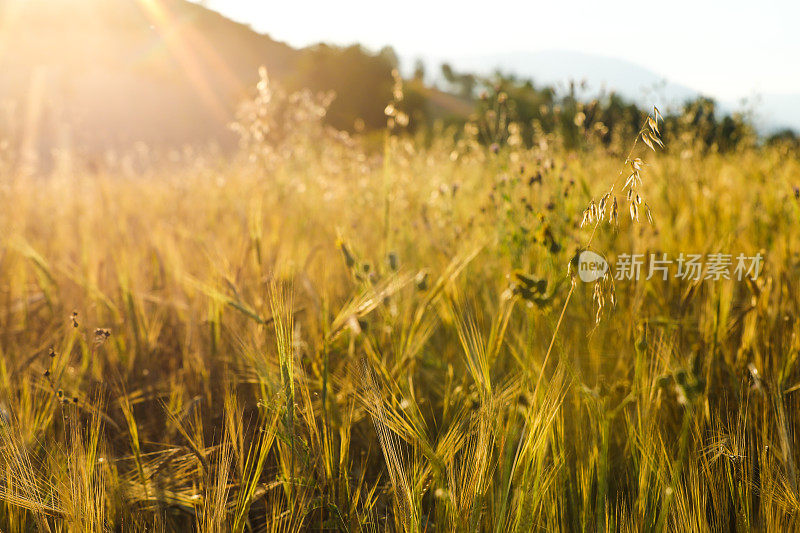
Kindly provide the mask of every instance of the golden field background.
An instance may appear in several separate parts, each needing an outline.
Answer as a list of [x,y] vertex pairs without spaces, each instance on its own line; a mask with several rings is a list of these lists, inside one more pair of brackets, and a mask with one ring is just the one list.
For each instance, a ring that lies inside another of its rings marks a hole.
[[[750,146],[722,153],[685,134],[663,134],[666,149],[649,150],[636,135],[598,144],[587,129],[583,148],[568,148],[558,134],[542,134],[531,148],[518,141],[516,128],[489,113],[466,127],[409,135],[390,108],[391,128],[368,138],[333,132],[319,122],[326,105],[307,94],[269,128],[263,97],[240,116],[242,152],[233,158],[189,152],[158,160],[144,149],[96,167],[66,152],[46,177],[4,164],[0,175],[0,522],[4,531],[293,531],[297,530],[394,531],[787,531],[798,527],[798,309],[800,160],[790,145]],[[607,304],[597,325],[591,285],[569,279],[566,267],[593,231],[579,226],[582,211],[615,183],[621,207],[619,227],[599,223],[591,247],[612,260],[622,253],[764,253],[763,271],[756,281],[617,280],[615,308]],[[619,180],[635,157],[643,160],[641,192],[655,220],[631,222]],[[280,144],[268,136],[281,129]]]

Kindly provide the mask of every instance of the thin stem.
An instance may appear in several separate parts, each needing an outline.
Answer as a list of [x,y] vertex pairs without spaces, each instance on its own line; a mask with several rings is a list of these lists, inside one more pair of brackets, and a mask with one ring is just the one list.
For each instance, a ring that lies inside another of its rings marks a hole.
[[540,383],[544,375],[546,366],[557,336],[561,324],[575,287],[575,283],[572,283],[563,306],[549,345],[548,349],[544,358],[538,379],[534,391],[534,397],[536,397]]

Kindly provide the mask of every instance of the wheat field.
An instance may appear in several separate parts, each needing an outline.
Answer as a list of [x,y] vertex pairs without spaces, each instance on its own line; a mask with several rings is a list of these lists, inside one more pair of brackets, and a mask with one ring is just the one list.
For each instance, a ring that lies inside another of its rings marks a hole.
[[[424,135],[404,132],[408,117],[389,105],[387,129],[371,137],[335,133],[321,125],[326,97],[273,94],[265,76],[255,100],[240,113],[241,154],[233,158],[201,153],[156,154],[144,148],[92,168],[76,154],[61,154],[47,176],[29,175],[0,161],[0,525],[2,531],[792,531],[800,527],[798,388],[800,235],[798,231],[800,160],[792,147],[752,145],[727,154],[705,148],[691,135],[666,132],[658,111],[641,117],[643,127],[606,145],[588,140],[582,149],[569,148],[557,134],[543,134],[532,148],[519,141],[518,127],[490,110],[463,131],[441,128]],[[613,279],[586,284],[576,277],[574,256],[588,246],[614,264],[627,254],[762,254],[764,261],[758,277]],[[269,108],[282,98],[292,105],[280,116]]]

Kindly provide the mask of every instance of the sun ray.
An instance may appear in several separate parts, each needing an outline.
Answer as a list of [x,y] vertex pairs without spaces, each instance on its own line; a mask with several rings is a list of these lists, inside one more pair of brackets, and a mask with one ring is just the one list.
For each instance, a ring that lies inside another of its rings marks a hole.
[[[198,95],[218,119],[230,120],[230,111],[236,99],[246,94],[246,86],[236,75],[219,55],[195,29],[179,20],[161,0],[138,0],[140,7],[158,32],[166,47],[185,72]],[[222,84],[224,96],[214,89],[207,77],[213,73],[216,81]]]

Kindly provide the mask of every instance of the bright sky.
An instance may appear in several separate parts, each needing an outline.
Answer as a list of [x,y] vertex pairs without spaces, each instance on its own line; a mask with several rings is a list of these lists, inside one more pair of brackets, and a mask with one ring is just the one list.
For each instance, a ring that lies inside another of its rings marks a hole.
[[361,43],[374,50],[389,44],[402,56],[453,57],[551,49],[574,50],[631,60],[669,79],[723,99],[732,100],[758,93],[800,93],[800,0],[677,0],[661,1],[633,0],[495,0],[490,2],[419,0],[321,0],[312,2],[297,0],[207,0],[204,4],[236,20],[250,24],[254,29],[298,47],[322,41],[338,44]]

